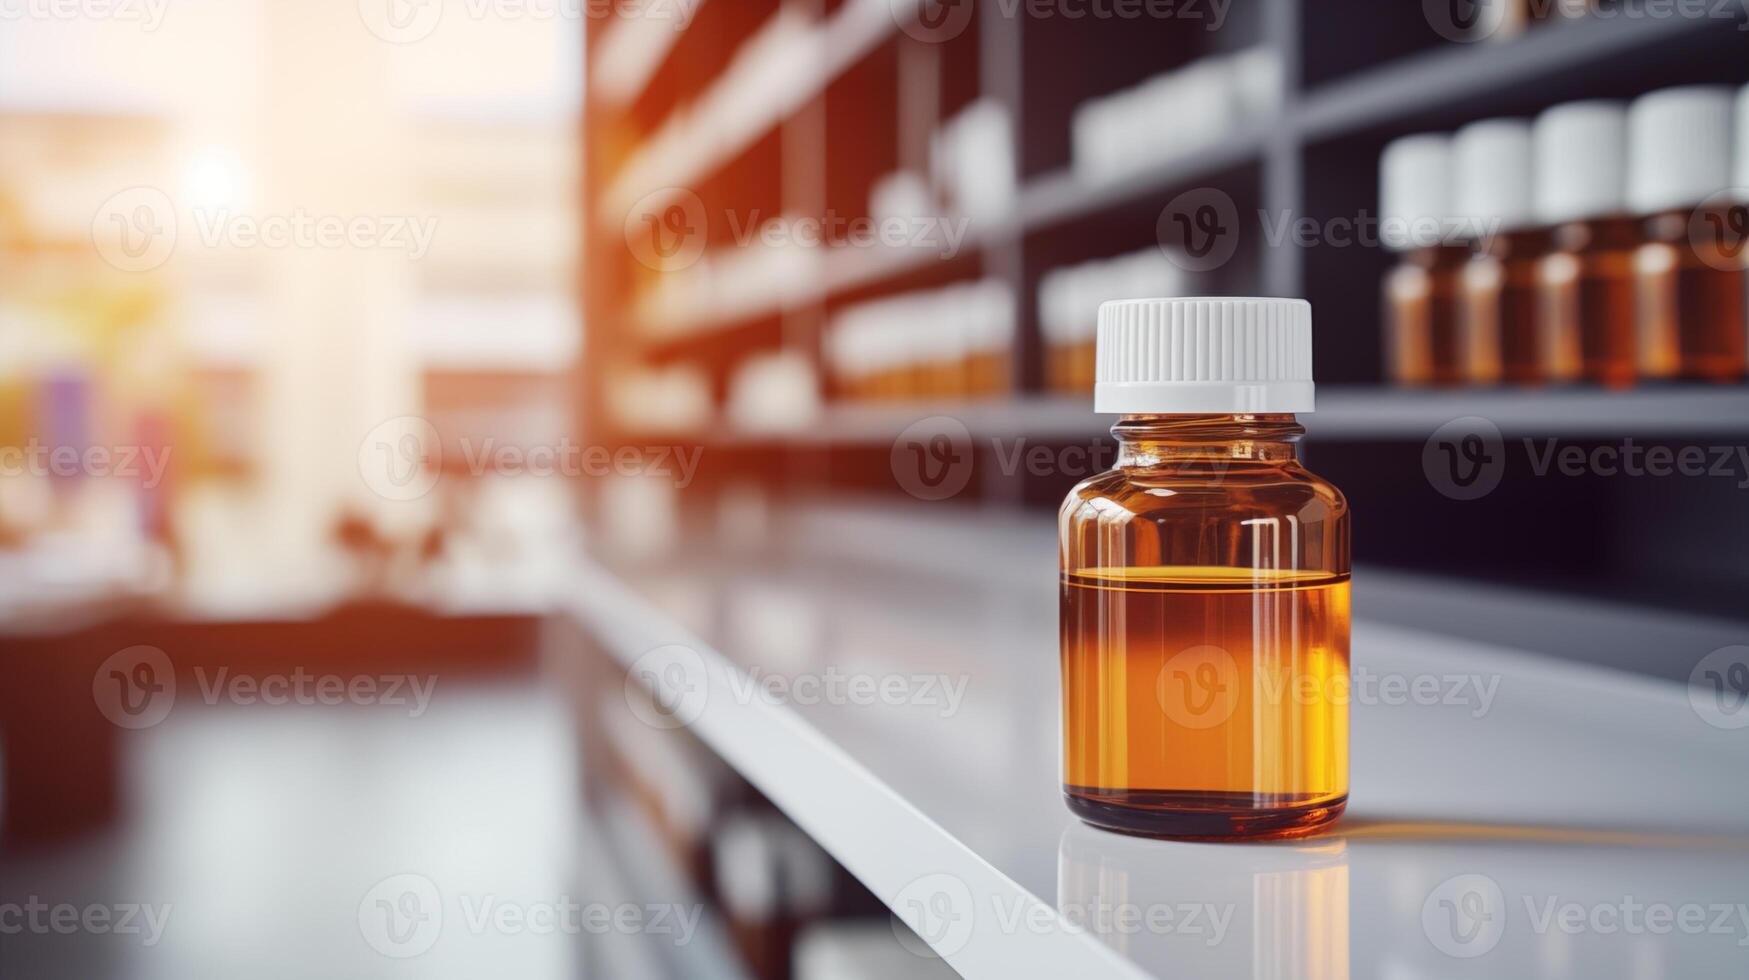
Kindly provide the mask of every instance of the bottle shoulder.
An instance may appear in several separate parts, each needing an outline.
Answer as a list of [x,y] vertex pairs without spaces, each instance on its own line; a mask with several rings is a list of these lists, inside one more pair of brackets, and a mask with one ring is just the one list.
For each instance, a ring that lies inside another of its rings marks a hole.
[[1139,519],[1162,520],[1193,513],[1203,520],[1216,513],[1229,513],[1236,521],[1264,516],[1294,516],[1305,522],[1319,522],[1346,517],[1349,503],[1336,485],[1295,463],[1267,465],[1245,464],[1187,467],[1116,469],[1092,476],[1068,491],[1059,512],[1064,521],[1096,519],[1105,522]]

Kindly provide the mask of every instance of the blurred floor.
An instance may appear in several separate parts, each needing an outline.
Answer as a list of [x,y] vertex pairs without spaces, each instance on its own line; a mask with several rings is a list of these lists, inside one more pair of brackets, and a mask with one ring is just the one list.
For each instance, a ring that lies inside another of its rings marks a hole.
[[[445,685],[418,718],[405,709],[277,706],[221,707],[179,713],[155,728],[127,733],[122,755],[127,815],[119,826],[44,850],[0,856],[0,902],[109,906],[133,902],[155,907],[164,927],[155,945],[145,935],[22,933],[0,937],[6,976],[35,978],[378,977],[578,976],[585,936],[475,926],[492,904],[527,909],[561,902],[601,900],[604,875],[586,861],[588,831],[578,788],[573,730],[563,710],[530,681]],[[441,894],[441,934],[417,959],[392,957],[423,945],[427,934],[377,927],[377,898],[404,902],[402,883],[378,884],[396,875],[422,875]]]

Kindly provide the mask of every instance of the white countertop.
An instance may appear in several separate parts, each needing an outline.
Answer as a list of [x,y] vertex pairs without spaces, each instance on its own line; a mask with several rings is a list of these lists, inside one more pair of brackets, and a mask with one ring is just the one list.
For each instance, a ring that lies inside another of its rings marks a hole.
[[[1749,731],[1705,722],[1681,685],[1367,620],[1354,623],[1351,806],[1334,832],[1295,844],[1191,844],[1120,837],[1080,825],[1061,804],[1054,536],[1048,518],[993,518],[936,510],[923,520],[864,511],[811,511],[788,522],[803,542],[766,561],[694,560],[616,576],[584,569],[571,607],[619,658],[666,692],[689,728],[778,804],[966,976],[1579,977],[1739,976],[1749,972]],[[1369,572],[1355,574],[1356,607],[1364,613]]]

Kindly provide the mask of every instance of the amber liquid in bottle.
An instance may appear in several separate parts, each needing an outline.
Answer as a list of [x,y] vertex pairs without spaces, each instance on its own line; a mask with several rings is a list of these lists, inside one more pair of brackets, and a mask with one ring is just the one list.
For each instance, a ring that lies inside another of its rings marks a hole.
[[1122,832],[1177,838],[1293,837],[1313,832],[1341,814],[1347,795],[1349,564],[1347,505],[1338,490],[1300,467],[1293,445],[1302,431],[1290,415],[1256,416],[1128,416],[1113,430],[1124,444],[1117,468],[1072,490],[1061,511],[1061,604],[1065,793],[1071,810],[1089,823]]
[[1637,310],[1634,251],[1639,241],[1636,224],[1631,219],[1618,217],[1573,222],[1557,227],[1553,233],[1553,249],[1541,264],[1542,317],[1546,346],[1546,367],[1552,379],[1561,381],[1582,380],[1616,388],[1630,386],[1636,378]]
[[1545,380],[1538,294],[1538,267],[1549,241],[1547,234],[1536,229],[1498,233],[1480,241],[1463,274],[1462,337],[1465,376],[1471,383],[1488,384],[1503,381],[1515,384],[1534,384]]
[[1743,221],[1737,209],[1718,208],[1693,214],[1681,212],[1658,215],[1646,221],[1646,243],[1639,254],[1641,299],[1641,369],[1646,375],[1726,383],[1744,378],[1746,361],[1744,273],[1741,250]]
[[1412,386],[1460,384],[1465,378],[1460,302],[1462,272],[1470,256],[1468,247],[1442,244],[1403,252],[1398,265],[1386,276],[1385,287],[1388,362],[1386,371],[1395,383]]

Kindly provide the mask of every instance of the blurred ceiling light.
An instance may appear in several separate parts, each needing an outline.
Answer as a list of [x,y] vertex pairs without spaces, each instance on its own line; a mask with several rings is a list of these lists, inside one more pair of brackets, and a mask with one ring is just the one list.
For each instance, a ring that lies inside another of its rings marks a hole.
[[236,152],[224,147],[210,146],[197,151],[189,160],[182,177],[182,194],[185,205],[193,209],[209,210],[238,207],[246,200],[248,191],[248,175]]

